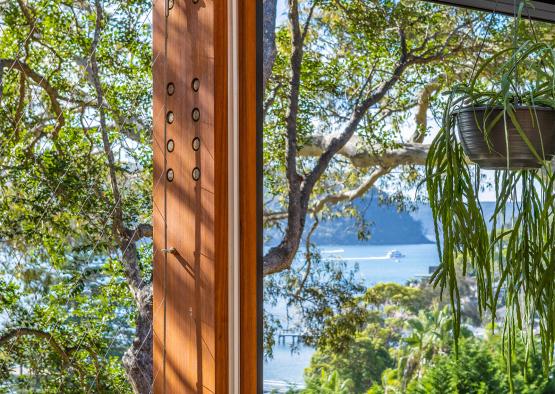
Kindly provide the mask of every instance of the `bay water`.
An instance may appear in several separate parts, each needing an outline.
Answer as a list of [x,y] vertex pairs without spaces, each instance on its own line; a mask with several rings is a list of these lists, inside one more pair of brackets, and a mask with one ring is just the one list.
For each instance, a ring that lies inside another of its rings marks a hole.
[[[369,287],[381,282],[391,282],[403,284],[412,279],[416,279],[429,275],[430,268],[438,265],[439,260],[435,243],[428,244],[370,245],[318,245],[323,258],[342,260],[347,264],[347,269],[352,268],[357,264],[359,269],[357,275]],[[291,352],[290,343],[276,345],[273,352],[273,358],[264,362],[263,368],[264,386],[265,392],[272,390],[283,391],[289,387],[302,387],[304,383],[303,374],[304,369],[309,365],[314,349],[307,346],[301,346],[298,352]],[[397,259],[388,257],[388,253],[395,250],[399,252],[405,256]]]

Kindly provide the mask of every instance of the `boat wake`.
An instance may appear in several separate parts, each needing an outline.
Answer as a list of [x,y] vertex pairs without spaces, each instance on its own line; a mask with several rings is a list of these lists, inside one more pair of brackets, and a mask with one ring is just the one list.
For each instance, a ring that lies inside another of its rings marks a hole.
[[322,250],[321,253],[324,254],[341,253],[345,252],[344,251],[344,249],[337,249],[333,250]]
[[379,260],[391,260],[391,258],[387,256],[370,256],[366,257],[344,257],[346,258],[339,257],[335,258],[338,260],[351,261],[360,261]]
[[[407,257],[399,251],[394,249],[386,253],[386,255],[382,256],[355,257],[349,257],[333,256],[336,260],[352,261],[356,261],[379,260],[392,260],[399,261],[400,257],[401,258]],[[331,254],[331,251],[327,252]]]

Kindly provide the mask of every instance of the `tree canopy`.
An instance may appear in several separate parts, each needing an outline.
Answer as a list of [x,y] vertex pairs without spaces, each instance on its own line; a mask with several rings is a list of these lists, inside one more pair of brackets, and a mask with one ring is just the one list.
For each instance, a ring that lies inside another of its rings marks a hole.
[[48,392],[94,392],[145,391],[152,379],[151,344],[151,209],[152,169],[150,139],[151,117],[151,3],[147,1],[17,1],[0,3],[0,101],[0,262],[0,370],[1,389]]

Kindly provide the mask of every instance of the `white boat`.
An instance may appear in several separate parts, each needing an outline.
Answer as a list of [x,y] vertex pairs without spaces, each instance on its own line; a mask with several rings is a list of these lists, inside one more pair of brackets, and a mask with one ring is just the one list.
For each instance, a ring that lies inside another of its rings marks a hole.
[[397,259],[405,257],[406,256],[399,251],[397,250],[392,250],[388,252],[387,251],[386,257],[390,259]]

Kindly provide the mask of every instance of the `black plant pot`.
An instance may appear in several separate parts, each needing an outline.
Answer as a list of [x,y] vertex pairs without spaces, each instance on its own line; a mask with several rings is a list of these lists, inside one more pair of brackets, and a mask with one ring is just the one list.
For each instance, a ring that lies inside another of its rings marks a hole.
[[[506,123],[501,113],[503,108],[491,107],[474,107],[470,106],[454,111],[461,144],[469,159],[485,169],[528,169],[541,167],[542,161],[537,158],[521,136],[507,114]],[[544,160],[550,160],[555,153],[555,110],[547,107],[533,106],[520,106],[515,108],[515,115],[520,127],[531,143],[537,154]]]

